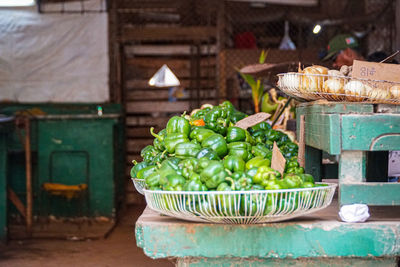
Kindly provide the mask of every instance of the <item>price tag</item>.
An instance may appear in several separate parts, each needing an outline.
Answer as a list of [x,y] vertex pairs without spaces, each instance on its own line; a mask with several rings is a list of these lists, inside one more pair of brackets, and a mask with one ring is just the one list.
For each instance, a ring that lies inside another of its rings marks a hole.
[[262,112],[260,112],[253,115],[247,117],[239,121],[234,125],[237,127],[239,127],[243,129],[246,129],[253,126],[257,125],[257,124],[262,122],[269,118],[271,115],[268,113]]
[[396,64],[379,63],[373,62],[354,60],[353,64],[352,75],[353,78],[369,79],[374,80],[381,80],[395,82],[400,82],[400,65]]
[[275,169],[276,170],[281,173],[282,177],[285,169],[286,160],[280,151],[277,145],[276,146],[276,142],[274,142],[273,147],[271,164],[271,168]]

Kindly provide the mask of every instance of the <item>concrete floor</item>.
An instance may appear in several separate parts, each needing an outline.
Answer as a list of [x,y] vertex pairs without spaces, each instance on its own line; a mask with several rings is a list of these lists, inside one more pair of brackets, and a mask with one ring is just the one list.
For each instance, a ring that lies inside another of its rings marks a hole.
[[32,267],[38,266],[42,267],[81,266],[94,266],[98,267],[113,266],[117,266],[121,267],[128,266],[148,267],[159,266],[161,267],[174,266],[174,262],[166,259],[158,260],[153,260],[145,255],[142,249],[137,247],[134,232],[135,222],[142,213],[145,206],[129,206],[123,213],[116,227],[107,239],[103,239],[86,241],[48,240],[50,239],[40,240],[11,241],[6,245],[0,245],[0,266],[5,267],[23,267],[27,266]]

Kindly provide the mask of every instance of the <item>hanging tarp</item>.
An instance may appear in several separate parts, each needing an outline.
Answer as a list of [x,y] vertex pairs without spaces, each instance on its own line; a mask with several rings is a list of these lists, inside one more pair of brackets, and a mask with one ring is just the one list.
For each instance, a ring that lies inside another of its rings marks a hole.
[[108,71],[109,73],[107,14],[103,13],[68,14],[39,14],[35,8],[25,10],[0,9],[0,101],[29,102],[105,102],[109,100]]

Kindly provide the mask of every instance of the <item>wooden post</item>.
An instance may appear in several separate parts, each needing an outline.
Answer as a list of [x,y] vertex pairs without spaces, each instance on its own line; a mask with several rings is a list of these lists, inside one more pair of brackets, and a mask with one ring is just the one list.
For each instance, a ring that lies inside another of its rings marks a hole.
[[25,131],[25,149],[26,171],[26,230],[29,237],[32,233],[32,218],[33,202],[32,181],[31,160],[31,156],[30,133],[30,121],[29,117],[25,117],[24,121]]
[[298,159],[299,165],[304,168],[305,168],[305,119],[304,115],[301,115],[300,118],[300,128],[299,126],[300,131],[298,137],[299,135],[299,142]]
[[[395,51],[399,49],[400,45],[400,0],[398,0],[396,1],[395,12],[395,33],[396,39],[394,44],[393,51]],[[398,55],[397,58],[399,58]]]

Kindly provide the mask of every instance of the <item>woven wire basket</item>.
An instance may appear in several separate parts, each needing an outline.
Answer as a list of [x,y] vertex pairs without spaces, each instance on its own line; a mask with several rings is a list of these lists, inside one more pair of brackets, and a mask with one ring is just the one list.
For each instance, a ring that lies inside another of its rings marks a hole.
[[331,101],[340,101],[361,102],[389,104],[400,104],[400,83],[378,80],[363,79],[347,77],[348,76],[334,76],[322,74],[308,74],[291,72],[278,74],[278,88],[287,94],[296,98],[311,101],[321,99],[325,99]]
[[135,188],[140,194],[144,195],[144,191],[143,191],[146,185],[145,180],[146,179],[131,178]]
[[154,191],[144,189],[144,193],[147,204],[153,210],[162,214],[180,219],[199,222],[208,222],[232,224],[250,224],[282,221],[301,216],[326,208],[331,203],[337,184],[325,184],[322,186],[308,188],[277,190],[243,191],[214,191],[200,192],[178,191]]

